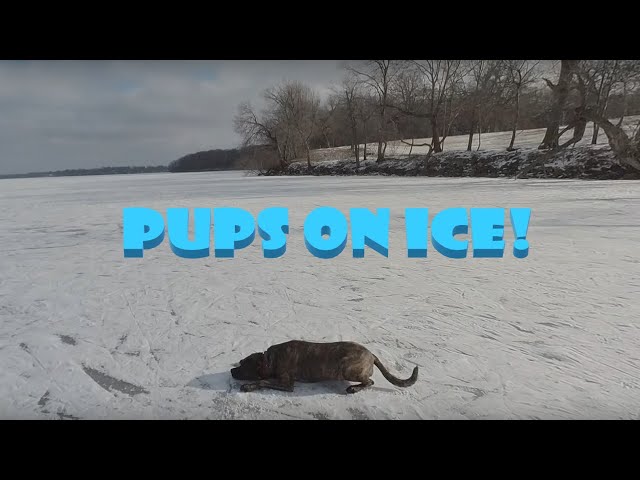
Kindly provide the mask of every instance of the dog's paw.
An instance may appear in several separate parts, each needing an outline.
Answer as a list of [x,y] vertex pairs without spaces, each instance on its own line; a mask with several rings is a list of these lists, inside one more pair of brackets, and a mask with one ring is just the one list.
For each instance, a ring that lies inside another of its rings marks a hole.
[[354,386],[349,386],[346,390],[347,393],[350,394],[354,394],[358,392],[360,390]]
[[240,391],[245,392],[249,392],[254,390],[254,388],[252,384],[244,384],[240,386]]

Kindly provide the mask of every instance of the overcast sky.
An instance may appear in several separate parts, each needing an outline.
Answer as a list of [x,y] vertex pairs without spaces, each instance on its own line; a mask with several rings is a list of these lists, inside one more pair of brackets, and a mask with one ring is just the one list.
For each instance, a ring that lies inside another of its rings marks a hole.
[[343,75],[340,61],[0,61],[0,174],[22,173],[77,168],[90,168],[103,166],[162,165],[189,153],[216,148],[231,148],[238,145],[239,139],[233,131],[232,122],[238,103],[245,100],[258,101],[262,90],[283,80],[300,80],[325,93],[333,82],[339,82]]

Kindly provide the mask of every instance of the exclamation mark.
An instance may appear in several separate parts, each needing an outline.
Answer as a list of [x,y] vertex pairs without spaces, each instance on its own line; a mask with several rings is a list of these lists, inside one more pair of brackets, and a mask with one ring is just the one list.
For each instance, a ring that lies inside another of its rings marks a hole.
[[515,240],[513,248],[513,253],[516,258],[524,258],[528,256],[529,248],[529,244],[526,238],[531,212],[531,208],[515,208],[510,210],[510,215],[512,227],[514,232]]

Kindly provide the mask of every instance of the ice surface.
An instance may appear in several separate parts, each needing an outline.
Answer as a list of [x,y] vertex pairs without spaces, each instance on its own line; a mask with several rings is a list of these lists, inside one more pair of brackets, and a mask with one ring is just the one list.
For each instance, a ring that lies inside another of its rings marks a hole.
[[[640,182],[400,177],[244,177],[240,172],[20,179],[0,181],[0,418],[376,418],[640,418]],[[137,260],[122,257],[122,208],[133,206],[156,208],[240,206],[256,214],[267,206],[289,207],[291,227],[286,255],[278,259],[263,259],[258,239],[231,259],[208,258],[192,260],[175,257],[166,242]],[[294,393],[268,391],[241,393],[229,374],[231,365],[248,354],[289,339],[320,341],[351,340],[366,344],[397,376],[408,377],[415,364],[421,366],[418,384],[406,389],[394,388],[376,370],[374,388],[346,396],[344,383],[298,385]],[[428,259],[406,258],[403,213],[406,207],[429,207],[432,214],[449,207],[532,207],[529,257],[520,261],[511,255],[513,233],[506,225],[507,255],[502,259],[447,259],[430,248]],[[392,209],[389,259],[367,248],[364,259],[352,259],[349,243],[343,254],[331,260],[314,259],[306,250],[301,230],[306,213],[321,205]]]

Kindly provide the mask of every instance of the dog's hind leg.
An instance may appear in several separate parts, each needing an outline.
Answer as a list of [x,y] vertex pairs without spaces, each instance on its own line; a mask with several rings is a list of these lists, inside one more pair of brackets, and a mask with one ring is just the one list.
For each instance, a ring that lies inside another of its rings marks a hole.
[[347,393],[352,394],[372,386],[374,382],[371,377],[373,374],[373,356],[369,354],[364,357],[360,355],[353,356],[345,359],[346,368],[342,371],[342,378],[347,381],[354,382],[360,382],[359,384],[350,386],[346,389]]
[[245,384],[241,386],[240,390],[244,392],[248,392],[257,390],[262,389],[270,389],[282,391],[293,392],[294,390],[294,382],[287,379],[274,379],[272,380],[261,380],[257,382],[253,383]]
[[374,385],[374,381],[372,379],[368,379],[357,385],[352,385],[350,386],[346,389],[347,393],[352,394],[356,393],[366,388],[370,387]]

